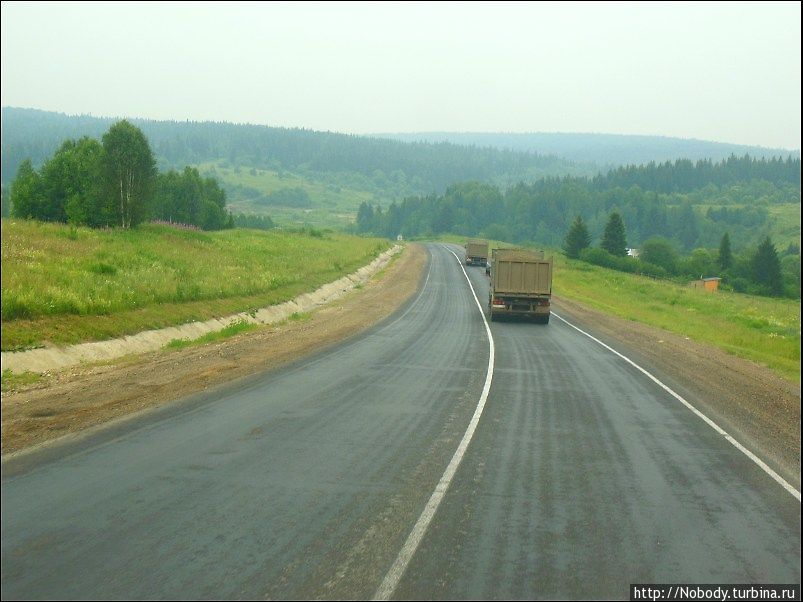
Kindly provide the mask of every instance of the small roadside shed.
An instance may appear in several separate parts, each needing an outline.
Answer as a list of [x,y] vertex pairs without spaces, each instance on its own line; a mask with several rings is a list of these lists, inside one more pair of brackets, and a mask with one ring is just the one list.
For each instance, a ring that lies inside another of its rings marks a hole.
[[693,288],[697,288],[702,289],[708,292],[716,292],[721,278],[717,277],[710,277],[706,278],[703,278],[699,280],[692,281],[688,284]]

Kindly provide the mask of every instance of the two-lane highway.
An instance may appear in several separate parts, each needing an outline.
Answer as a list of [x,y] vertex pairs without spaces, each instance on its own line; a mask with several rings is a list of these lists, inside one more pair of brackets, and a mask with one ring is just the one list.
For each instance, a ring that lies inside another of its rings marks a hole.
[[[430,244],[430,264],[417,299],[374,330],[287,370],[263,375],[181,403],[167,418],[157,413],[112,438],[90,437],[82,448],[4,478],[2,485],[2,598],[371,598],[394,564],[470,424],[487,377],[489,345],[484,322],[461,266],[446,246]],[[492,323],[496,352],[487,403],[465,456],[392,595],[401,598],[476,598],[627,597],[629,582],[800,582],[800,503],[685,407],[626,363],[554,317],[550,325]],[[481,303],[487,300],[487,281],[482,268],[466,268]]]
[[[759,467],[664,390],[609,351],[554,317],[548,326],[516,322],[494,322],[491,326],[496,348],[494,379],[483,421],[439,511],[394,595],[399,598],[456,599],[627,598],[629,583],[800,583],[800,503]],[[487,301],[488,282],[483,270],[466,268],[479,297]]]

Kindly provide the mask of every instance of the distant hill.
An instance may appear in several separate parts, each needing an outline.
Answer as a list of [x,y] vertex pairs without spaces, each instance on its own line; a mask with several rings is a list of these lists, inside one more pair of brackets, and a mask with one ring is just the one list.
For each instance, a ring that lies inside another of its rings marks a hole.
[[377,134],[377,137],[408,142],[448,143],[473,146],[480,148],[493,148],[552,155],[580,163],[594,163],[602,167],[661,162],[683,158],[693,160],[708,159],[719,161],[732,155],[741,156],[748,154],[755,158],[789,157],[800,157],[800,151],[723,143],[699,140],[654,136],[574,133],[468,133],[422,132],[413,133]]
[[[469,147],[444,142],[432,143],[415,143],[310,130],[215,122],[159,121],[131,118],[131,122],[140,127],[149,140],[161,168],[181,167],[224,160],[232,166],[291,172],[318,181],[323,175],[342,174],[356,182],[368,179],[380,198],[391,199],[410,194],[426,194],[443,190],[452,183],[467,180],[487,181],[506,187],[522,180],[533,181],[544,176],[573,175],[592,175],[598,171],[596,166],[531,152]],[[21,162],[28,157],[36,167],[52,155],[64,140],[87,136],[98,138],[118,119],[74,116],[39,110],[3,107],[2,112],[2,181],[5,185],[14,178]]]

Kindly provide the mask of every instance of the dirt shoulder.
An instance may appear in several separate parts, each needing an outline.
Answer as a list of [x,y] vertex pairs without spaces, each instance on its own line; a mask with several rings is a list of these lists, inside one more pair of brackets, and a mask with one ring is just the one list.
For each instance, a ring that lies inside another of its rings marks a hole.
[[314,311],[303,321],[281,323],[217,343],[175,351],[160,351],[120,359],[101,366],[77,367],[51,375],[42,382],[21,390],[2,394],[2,454],[8,454],[172,401],[239,378],[283,366],[314,352],[319,351],[364,331],[392,313],[416,293],[427,258],[426,251],[418,245],[409,245],[382,273],[339,300]]
[[800,489],[801,453],[801,386],[781,378],[769,369],[753,362],[730,355],[721,350],[657,328],[597,312],[572,301],[555,298],[555,308],[557,313],[598,337],[654,374],[766,462],[796,488]]

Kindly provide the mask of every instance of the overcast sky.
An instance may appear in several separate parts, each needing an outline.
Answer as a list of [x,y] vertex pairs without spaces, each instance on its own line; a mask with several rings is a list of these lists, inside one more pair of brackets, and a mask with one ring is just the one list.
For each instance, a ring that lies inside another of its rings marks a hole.
[[432,131],[583,132],[660,135],[799,149],[801,126],[801,3],[588,3],[243,3],[42,3],[2,2],[2,105],[45,109],[71,114],[244,122],[355,133]]

